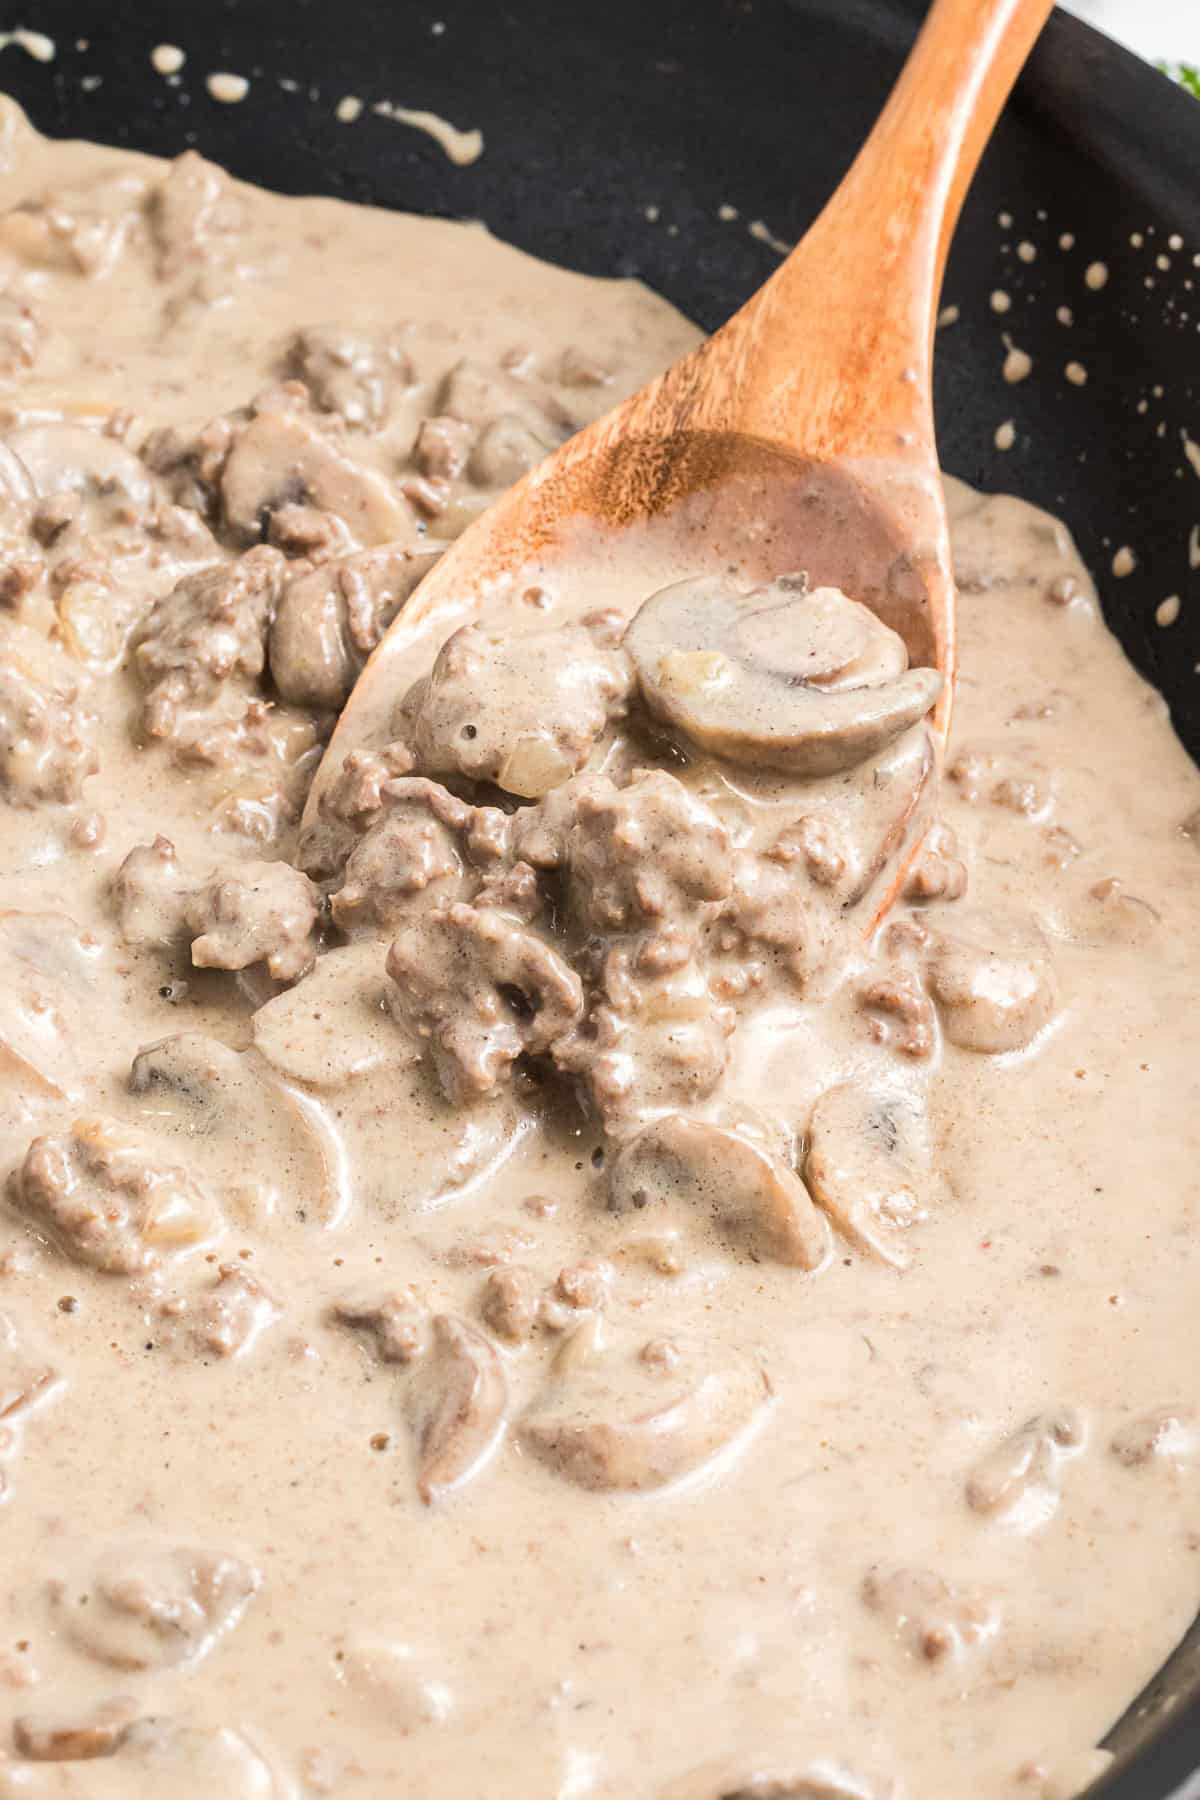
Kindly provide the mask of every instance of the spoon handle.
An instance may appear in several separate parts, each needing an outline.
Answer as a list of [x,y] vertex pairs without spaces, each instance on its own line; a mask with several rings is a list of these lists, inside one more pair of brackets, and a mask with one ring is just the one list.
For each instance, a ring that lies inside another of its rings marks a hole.
[[766,283],[709,343],[715,362],[724,364],[723,380],[705,382],[714,403],[710,417],[703,398],[689,407],[692,425],[738,431],[829,459],[895,457],[907,444],[932,442],[930,379],[936,311],[946,253],[966,189],[1019,70],[1052,8],[1053,0],[934,0],[903,71],[874,128],[843,181],[803,240]]

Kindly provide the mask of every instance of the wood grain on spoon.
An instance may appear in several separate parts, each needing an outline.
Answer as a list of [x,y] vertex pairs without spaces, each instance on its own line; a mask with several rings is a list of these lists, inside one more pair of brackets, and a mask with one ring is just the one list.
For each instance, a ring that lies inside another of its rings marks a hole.
[[680,574],[702,574],[733,560],[756,580],[804,567],[815,584],[836,585],[867,604],[905,639],[913,663],[938,666],[946,681],[932,721],[939,754],[948,729],[955,671],[954,598],[932,416],[931,369],[936,312],[947,248],[966,189],[1013,81],[1051,8],[1051,0],[935,0],[903,72],[867,142],[825,210],[769,280],[718,332],[613,411],[579,432],[499,500],[445,554],[391,626],[346,705],[309,798],[308,819],[345,752],[386,732],[407,649],[420,634],[462,624],[503,578],[535,562],[542,570],[568,559],[582,524],[669,539]]

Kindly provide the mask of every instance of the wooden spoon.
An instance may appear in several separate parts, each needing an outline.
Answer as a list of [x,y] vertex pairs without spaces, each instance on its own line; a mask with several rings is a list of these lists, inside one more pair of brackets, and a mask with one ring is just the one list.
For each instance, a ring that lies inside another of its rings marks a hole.
[[396,735],[390,717],[412,674],[404,655],[421,635],[438,644],[519,571],[524,583],[575,566],[600,525],[608,543],[628,533],[647,566],[671,566],[673,580],[735,564],[758,580],[803,567],[814,585],[835,585],[867,604],[905,639],[912,663],[939,667],[946,680],[931,722],[939,758],[949,723],[955,668],[954,594],[932,416],[931,361],[939,292],[948,245],[967,185],[1017,73],[1051,9],[1052,0],[935,0],[902,74],[867,142],[824,212],[764,286],[717,333],[607,415],[572,437],[471,525],[432,569],[390,628],[357,682],[326,752],[306,808],[306,825],[347,750]]

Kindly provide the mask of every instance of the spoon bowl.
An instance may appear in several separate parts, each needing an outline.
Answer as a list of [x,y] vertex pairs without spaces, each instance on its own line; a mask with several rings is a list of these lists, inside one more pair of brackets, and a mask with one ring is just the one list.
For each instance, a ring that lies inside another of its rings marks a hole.
[[[834,586],[867,606],[903,639],[911,665],[937,668],[943,683],[930,721],[937,772],[949,728],[955,673],[954,592],[932,414],[931,371],[936,312],[947,248],[966,187],[1012,83],[1051,8],[1051,0],[935,0],[899,81],[865,145],[823,213],[769,280],[720,330],[627,400],[567,441],[470,526],[427,575],[376,648],[342,713],[308,798],[306,827],[348,751],[392,738],[416,641],[440,642],[504,591],[537,593],[543,584],[560,587],[603,544],[606,563],[639,583],[638,599],[669,582],[731,569],[752,585],[803,570],[811,587]],[[902,865],[875,917],[887,910],[920,839],[910,832]]]

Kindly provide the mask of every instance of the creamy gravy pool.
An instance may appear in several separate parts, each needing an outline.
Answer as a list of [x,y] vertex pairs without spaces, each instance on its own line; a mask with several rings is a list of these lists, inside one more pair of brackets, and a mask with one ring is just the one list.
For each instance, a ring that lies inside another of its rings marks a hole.
[[[42,141],[9,102],[0,115],[0,362],[2,369],[0,1135],[7,1182],[0,1218],[0,1794],[101,1796],[413,1795],[832,1800],[1070,1795],[1101,1766],[1090,1748],[1181,1636],[1200,1600],[1196,1322],[1198,1123],[1196,771],[1106,628],[1066,531],[1037,510],[949,484],[964,664],[938,830],[878,943],[862,937],[880,851],[926,778],[923,725],[811,781],[754,771],[646,716],[621,635],[646,591],[513,589],[457,652],[415,641],[392,741],[358,758],[301,844],[298,815],[323,740],[369,648],[441,544],[535,459],[692,343],[693,329],[648,292],[547,269],[469,227],[259,194],[205,165]],[[829,626],[847,668],[868,642],[834,598]],[[686,691],[717,668],[694,648],[672,678]]]

